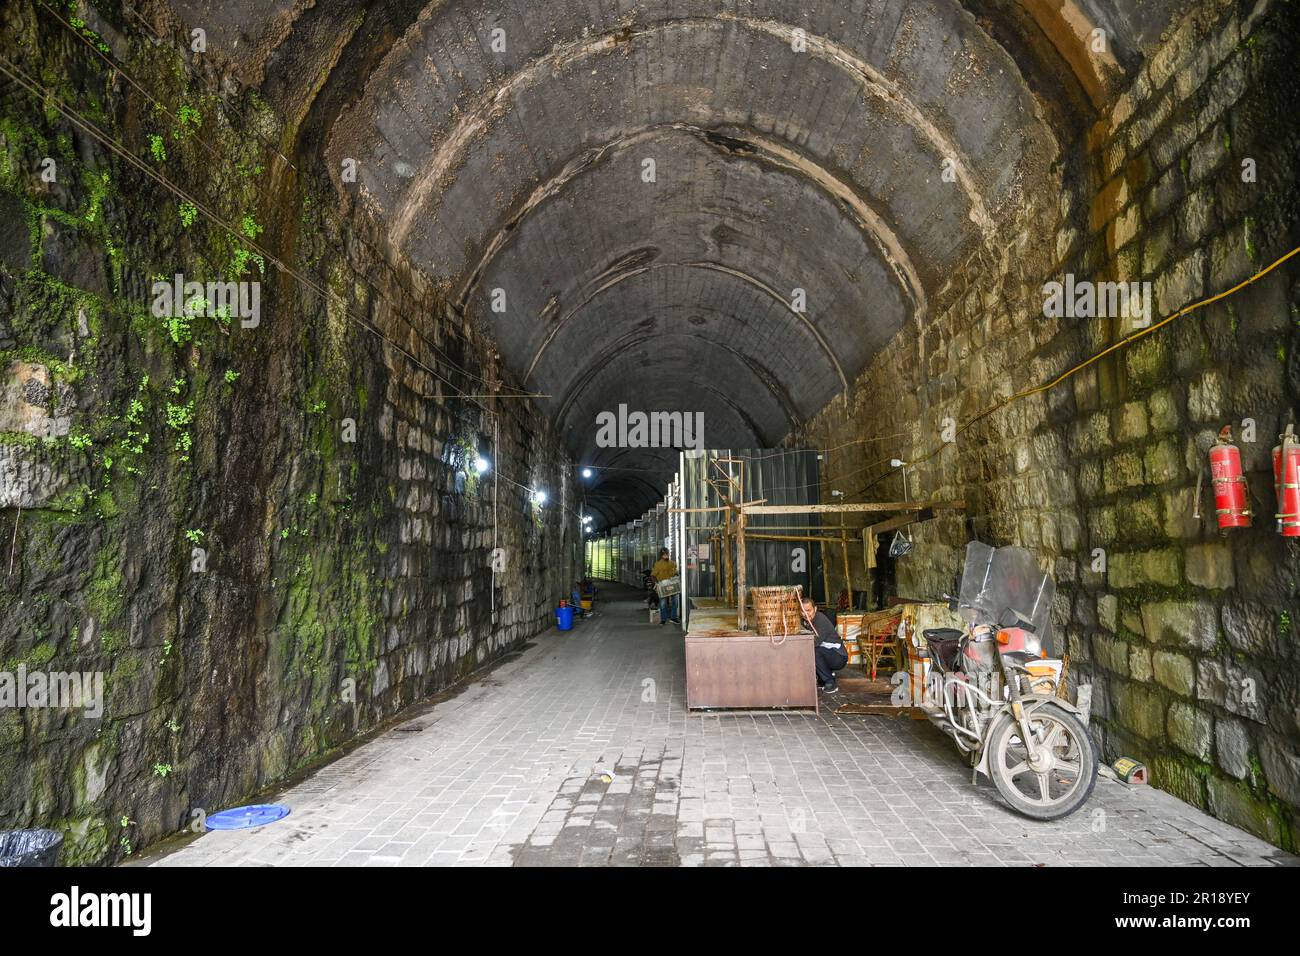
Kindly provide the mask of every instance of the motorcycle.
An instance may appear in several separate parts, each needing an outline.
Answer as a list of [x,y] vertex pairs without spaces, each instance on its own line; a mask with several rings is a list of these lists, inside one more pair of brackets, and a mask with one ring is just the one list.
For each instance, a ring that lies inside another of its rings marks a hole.
[[1031,553],[1018,547],[993,548],[978,542],[969,543],[958,596],[949,604],[967,623],[966,629],[938,628],[923,630],[924,646],[913,652],[923,666],[928,656],[929,670],[922,682],[921,709],[930,720],[953,739],[972,764],[972,784],[979,772],[991,779],[1002,798],[1022,815],[1042,821],[1066,817],[1087,803],[1096,782],[1099,758],[1080,711],[1056,695],[1063,662],[1044,655],[1051,638],[1051,608],[1056,586],[1050,575],[1041,571]]

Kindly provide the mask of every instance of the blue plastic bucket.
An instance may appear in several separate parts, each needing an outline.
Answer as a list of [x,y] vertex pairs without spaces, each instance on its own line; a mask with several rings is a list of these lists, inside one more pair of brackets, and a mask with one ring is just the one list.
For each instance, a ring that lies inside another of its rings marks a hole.
[[559,630],[571,630],[573,626],[573,617],[574,609],[569,606],[561,607],[556,609],[557,625]]

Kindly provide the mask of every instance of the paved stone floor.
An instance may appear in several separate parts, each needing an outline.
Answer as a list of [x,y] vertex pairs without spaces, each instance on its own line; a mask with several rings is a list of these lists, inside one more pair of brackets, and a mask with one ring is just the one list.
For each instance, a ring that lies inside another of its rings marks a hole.
[[284,821],[255,830],[210,832],[157,861],[154,865],[871,865],[1261,865],[1297,862],[1269,845],[1152,788],[1132,789],[1102,777],[1088,806],[1063,822],[1031,822],[1007,810],[987,781],[974,786],[958,751],[929,723],[904,718],[793,714],[687,715],[681,634],[674,628],[648,625],[641,605],[628,599],[602,603],[600,615],[568,633],[543,633],[522,655],[467,686],[462,693],[355,750],[276,798],[293,810]]

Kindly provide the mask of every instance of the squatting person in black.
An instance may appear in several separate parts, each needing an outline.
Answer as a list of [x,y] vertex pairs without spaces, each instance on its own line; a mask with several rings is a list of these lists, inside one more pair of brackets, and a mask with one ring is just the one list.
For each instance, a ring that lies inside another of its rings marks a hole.
[[815,666],[819,686],[826,694],[835,694],[838,690],[835,673],[848,664],[848,654],[836,627],[825,614],[818,611],[815,601],[805,597],[802,602],[803,617],[816,633],[815,656]]

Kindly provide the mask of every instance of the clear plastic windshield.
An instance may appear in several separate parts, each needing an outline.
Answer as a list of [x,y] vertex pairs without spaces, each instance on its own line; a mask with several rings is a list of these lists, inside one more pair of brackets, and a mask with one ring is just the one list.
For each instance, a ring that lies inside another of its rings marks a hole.
[[959,597],[959,611],[971,623],[1000,624],[1012,613],[1021,620],[1027,622],[1041,640],[1044,647],[1050,646],[1051,614],[1056,585],[1051,576],[1041,570],[1034,555],[1026,549],[1015,547],[994,548],[986,544],[973,541],[968,544]]

